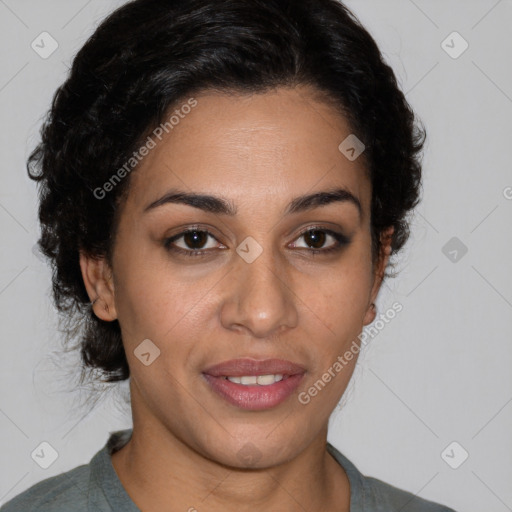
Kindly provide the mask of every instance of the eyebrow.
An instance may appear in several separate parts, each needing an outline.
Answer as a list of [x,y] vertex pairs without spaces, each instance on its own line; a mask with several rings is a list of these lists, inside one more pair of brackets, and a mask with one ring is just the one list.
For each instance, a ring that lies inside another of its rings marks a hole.
[[[144,213],[166,204],[184,204],[210,213],[234,216],[237,214],[237,208],[232,202],[223,198],[205,194],[191,193],[186,192],[175,189],[172,189],[163,196],[145,207]],[[347,202],[353,204],[357,209],[360,217],[362,217],[362,206],[358,198],[346,189],[340,188],[332,190],[317,192],[295,198],[288,204],[285,211],[285,215],[293,214],[310,210],[319,207],[328,205],[334,203]]]

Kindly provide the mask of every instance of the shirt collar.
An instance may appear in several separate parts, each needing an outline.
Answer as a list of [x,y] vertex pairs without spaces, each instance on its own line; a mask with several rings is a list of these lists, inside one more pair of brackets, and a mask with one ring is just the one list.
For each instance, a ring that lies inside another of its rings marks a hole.
[[[111,455],[120,449],[130,440],[132,433],[132,429],[123,430],[112,432],[104,448],[97,453],[91,461],[91,473],[96,485],[103,490],[102,491],[113,510],[122,510],[125,512],[141,512],[133,502],[124,488],[114,469],[111,459]],[[327,450],[343,468],[347,475],[350,486],[350,508],[351,512],[358,512],[363,511],[363,482],[362,475],[353,463],[332,445],[327,442]]]

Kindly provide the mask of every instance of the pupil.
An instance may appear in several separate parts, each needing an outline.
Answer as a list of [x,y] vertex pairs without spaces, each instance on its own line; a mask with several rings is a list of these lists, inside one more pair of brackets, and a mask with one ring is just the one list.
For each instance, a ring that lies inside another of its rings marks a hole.
[[[207,239],[207,234],[204,232],[196,231],[192,231],[185,234],[184,237],[185,242],[189,247],[193,248],[198,249],[202,248],[205,244]],[[199,246],[198,248],[193,244],[198,244]]]
[[305,236],[306,240],[306,243],[314,248],[320,248],[324,245],[325,241],[325,233],[321,231],[316,230],[312,230],[312,231],[307,232]]

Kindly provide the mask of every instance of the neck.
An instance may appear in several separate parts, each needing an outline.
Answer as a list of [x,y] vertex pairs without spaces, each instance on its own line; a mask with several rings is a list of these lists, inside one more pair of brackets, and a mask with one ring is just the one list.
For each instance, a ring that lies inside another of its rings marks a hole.
[[144,414],[144,421],[134,412],[134,424],[132,437],[128,443],[112,456],[112,463],[120,480],[133,502],[142,510],[155,510],[199,512],[235,512],[266,512],[270,510],[289,512],[300,510],[325,510],[350,511],[350,487],[345,471],[326,450],[327,426],[316,436],[310,444],[293,459],[271,467],[252,469],[229,467],[204,456],[179,439],[159,422]]

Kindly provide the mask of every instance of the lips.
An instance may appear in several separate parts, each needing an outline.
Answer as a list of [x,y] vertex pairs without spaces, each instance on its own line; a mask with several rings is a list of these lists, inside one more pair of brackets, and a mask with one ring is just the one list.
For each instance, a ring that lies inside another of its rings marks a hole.
[[[209,387],[215,394],[230,404],[240,409],[255,411],[260,411],[274,408],[286,401],[296,390],[306,371],[302,366],[287,360],[277,359],[257,360],[244,358],[222,362],[207,369],[202,372],[203,376]],[[253,381],[262,379],[266,381],[261,384]],[[243,383],[236,382],[239,378]],[[275,382],[271,383],[271,376]]]
[[254,359],[244,358],[242,359],[235,359],[223,362],[208,368],[202,373],[216,377],[229,377],[256,376],[274,374],[280,374],[284,376],[291,376],[305,373],[306,370],[300,365],[287,360],[278,359],[256,360]]

